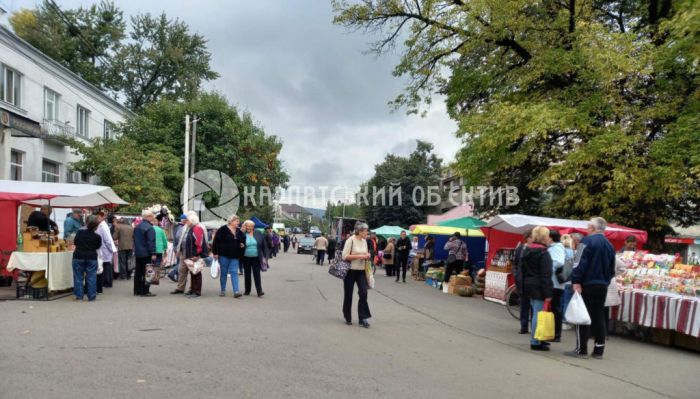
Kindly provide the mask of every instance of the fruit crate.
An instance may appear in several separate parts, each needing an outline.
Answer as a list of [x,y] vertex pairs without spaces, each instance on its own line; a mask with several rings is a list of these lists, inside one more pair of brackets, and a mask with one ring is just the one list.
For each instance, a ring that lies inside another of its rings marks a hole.
[[18,286],[16,289],[16,298],[26,300],[48,300],[48,287],[40,288],[36,288],[29,286]]

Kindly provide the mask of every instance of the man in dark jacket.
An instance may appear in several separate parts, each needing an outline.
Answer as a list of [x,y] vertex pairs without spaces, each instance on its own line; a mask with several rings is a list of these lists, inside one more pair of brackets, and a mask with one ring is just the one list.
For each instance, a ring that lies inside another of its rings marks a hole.
[[272,242],[273,237],[271,231],[272,230],[268,227],[264,229],[264,233],[262,235],[266,243],[266,253],[265,251],[264,255],[266,258],[270,258],[272,254],[273,242]]
[[532,325],[531,350],[542,351],[549,351],[549,344],[535,339],[534,337],[537,326],[537,320],[538,312],[542,311],[546,302],[550,302],[553,294],[553,285],[552,276],[553,272],[552,261],[550,254],[544,242],[549,236],[549,229],[543,226],[539,226],[534,229],[532,235],[534,242],[524,249],[520,265],[521,267],[523,290],[530,300],[532,311]]
[[114,241],[117,241],[118,259],[120,278],[128,280],[131,279],[131,273],[128,266],[130,260],[133,254],[134,244],[134,228],[122,218],[117,220],[113,237]]
[[329,265],[333,259],[334,259],[337,245],[336,239],[331,235],[328,235],[327,239],[328,243],[327,248],[328,260]]
[[523,274],[521,271],[522,257],[526,248],[533,242],[532,235],[532,229],[529,229],[523,233],[523,243],[519,245],[516,249],[513,271],[517,293],[519,294],[520,304],[520,318],[521,328],[518,334],[528,334],[528,324],[531,314],[530,300],[524,290],[523,283]]
[[399,273],[402,269],[403,273],[403,282],[406,282],[405,278],[408,261],[409,254],[412,248],[411,240],[407,236],[406,231],[401,231],[401,234],[395,245],[397,254],[397,259],[398,263],[395,263],[394,270],[396,274],[396,278],[395,282],[399,282]]
[[52,220],[48,217],[51,213],[51,208],[47,205],[42,205],[39,211],[35,211],[30,214],[28,218],[27,225],[29,227],[38,227],[40,231],[49,232],[54,231],[58,234],[59,230],[57,224]]
[[605,219],[598,217],[590,220],[588,227],[588,235],[582,239],[579,248],[582,252],[578,265],[573,269],[572,276],[573,290],[581,294],[591,320],[591,325],[577,325],[575,329],[577,337],[577,345],[576,350],[564,353],[569,356],[581,358],[588,358],[588,340],[592,331],[595,338],[595,345],[592,356],[601,360],[604,352],[606,336],[605,325],[605,303],[608,286],[615,273],[615,252],[614,248],[604,235],[605,230],[607,225]]
[[151,211],[146,210],[142,212],[143,219],[134,230],[134,242],[136,263],[134,277],[134,295],[138,295],[144,297],[153,297],[157,295],[148,291],[150,287],[145,281],[145,273],[146,265],[155,261],[156,257],[156,235],[153,226],[155,222],[155,217]]

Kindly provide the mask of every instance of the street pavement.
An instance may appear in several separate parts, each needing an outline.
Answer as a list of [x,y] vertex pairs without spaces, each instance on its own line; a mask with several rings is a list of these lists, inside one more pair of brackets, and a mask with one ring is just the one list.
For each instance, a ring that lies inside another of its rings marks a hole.
[[371,329],[345,325],[342,315],[342,281],[328,274],[328,266],[316,266],[309,255],[298,255],[290,252],[271,260],[271,269],[263,275],[264,297],[232,298],[230,282],[226,298],[218,298],[219,284],[205,268],[203,298],[194,299],[168,294],[176,285],[167,279],[152,289],[157,298],[133,297],[131,282],[118,281],[94,302],[73,303],[69,297],[49,302],[9,301],[0,303],[0,398],[446,398],[469,397],[500,398],[700,398],[700,353],[613,337],[608,342],[604,360],[565,358],[563,352],[574,348],[574,335],[566,330],[562,343],[552,343],[550,353],[531,353],[528,337],[517,334],[518,324],[502,306],[479,299],[449,296],[418,282],[396,283],[378,269],[376,290],[370,290]]

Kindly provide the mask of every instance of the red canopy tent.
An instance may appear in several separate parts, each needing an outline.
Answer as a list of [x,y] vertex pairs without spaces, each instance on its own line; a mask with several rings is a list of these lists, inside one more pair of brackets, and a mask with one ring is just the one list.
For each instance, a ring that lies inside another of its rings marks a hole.
[[[558,230],[561,234],[581,233],[587,235],[588,221],[571,220],[512,214],[514,215],[500,215],[492,219],[487,225],[479,228],[487,238],[489,249],[488,259],[492,259],[498,249],[503,248],[515,248],[518,243],[523,241],[522,236],[525,231],[540,226]],[[647,232],[613,224],[608,224],[605,235],[616,249],[622,248],[627,236],[632,235],[637,238],[638,243],[644,244],[647,240]]]

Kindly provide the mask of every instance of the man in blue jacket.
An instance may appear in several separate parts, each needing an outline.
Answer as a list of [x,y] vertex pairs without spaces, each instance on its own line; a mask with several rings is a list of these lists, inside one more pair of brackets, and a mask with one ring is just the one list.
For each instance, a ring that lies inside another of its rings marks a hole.
[[138,295],[144,297],[153,297],[157,295],[148,291],[150,287],[145,281],[145,273],[146,265],[150,263],[154,263],[156,258],[156,234],[153,225],[155,222],[155,218],[152,212],[148,210],[143,210],[142,215],[143,219],[134,230],[134,240],[135,258],[136,262],[134,276],[134,295]]
[[76,234],[79,229],[84,226],[82,219],[82,211],[79,209],[73,209],[71,214],[68,216],[64,222],[64,238],[66,238],[73,234]]
[[591,320],[591,325],[576,325],[577,346],[575,350],[564,354],[569,356],[581,358],[588,358],[588,341],[592,330],[595,340],[595,345],[592,356],[597,359],[602,359],[605,347],[606,338],[604,308],[608,286],[615,273],[615,251],[611,243],[605,238],[604,233],[607,224],[604,218],[596,217],[589,222],[588,229],[588,235],[581,240],[582,253],[578,265],[573,269],[572,276],[573,291],[581,293]]

